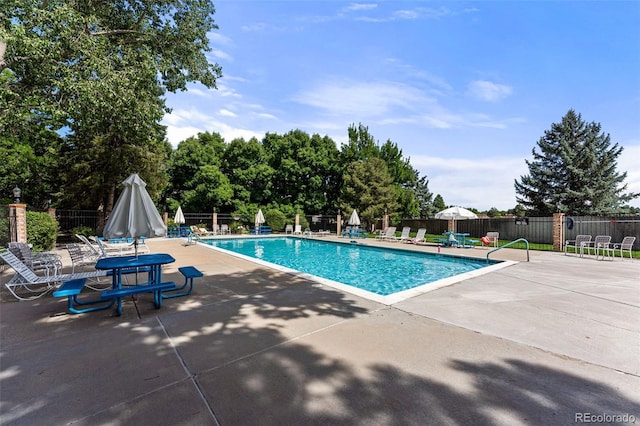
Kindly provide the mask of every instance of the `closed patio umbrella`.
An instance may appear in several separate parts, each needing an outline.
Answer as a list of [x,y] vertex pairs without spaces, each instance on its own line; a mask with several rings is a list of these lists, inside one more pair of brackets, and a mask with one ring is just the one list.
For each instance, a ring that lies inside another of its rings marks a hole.
[[258,233],[259,227],[261,224],[265,222],[265,219],[261,209],[259,209],[255,217],[255,226],[256,234]]
[[174,223],[180,225],[185,223],[185,220],[183,212],[180,206],[179,206],[177,211],[174,217]]
[[136,253],[137,256],[137,239],[141,237],[154,237],[166,235],[166,228],[160,215],[150,196],[146,190],[146,184],[136,173],[132,173],[128,178],[123,181],[124,188],[117,201],[103,231],[103,235],[106,239],[119,238],[132,238],[135,240]]
[[352,213],[348,222],[349,225],[355,226],[359,226],[361,223],[358,215],[356,210],[354,209]]

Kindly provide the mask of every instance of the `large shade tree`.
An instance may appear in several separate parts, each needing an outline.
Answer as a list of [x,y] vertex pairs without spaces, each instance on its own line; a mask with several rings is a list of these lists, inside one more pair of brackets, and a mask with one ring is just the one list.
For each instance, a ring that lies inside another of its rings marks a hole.
[[159,123],[167,109],[163,97],[166,91],[185,90],[188,82],[198,82],[213,88],[221,74],[220,66],[208,62],[205,52],[209,51],[207,32],[217,28],[213,20],[214,8],[212,2],[200,0],[152,0],[125,2],[85,0],[1,0],[0,5],[0,40],[7,44],[0,68],[0,134],[17,138],[16,143],[24,144],[23,127],[38,127],[56,131],[66,136],[55,153],[74,166],[57,170],[62,204],[81,198],[103,208],[106,216],[111,209],[119,183],[130,173],[136,171],[147,181],[150,192],[157,195],[166,183],[164,167],[160,167],[170,150],[164,142],[165,130]]
[[515,181],[516,201],[523,205],[530,214],[549,215],[558,211],[573,214],[595,214],[618,211],[628,201],[639,196],[639,193],[625,193],[627,186],[624,182],[627,173],[617,173],[616,168],[616,161],[623,148],[616,143],[612,145],[609,135],[602,132],[600,123],[585,123],[580,115],[573,110],[569,110],[560,123],[554,123],[538,142],[538,149],[532,149],[533,161],[526,160],[530,173]]

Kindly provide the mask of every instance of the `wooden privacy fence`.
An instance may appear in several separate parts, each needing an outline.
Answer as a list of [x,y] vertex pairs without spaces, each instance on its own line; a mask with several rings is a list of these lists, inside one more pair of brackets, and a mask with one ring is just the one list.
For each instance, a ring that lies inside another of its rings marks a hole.
[[[456,221],[457,232],[468,233],[472,236],[477,237],[485,236],[487,232],[499,232],[501,240],[515,240],[519,238],[526,238],[530,243],[549,244],[554,244],[554,226],[553,217],[527,217],[523,218],[491,218],[473,219]],[[571,216],[565,215],[562,221],[564,240],[572,240],[577,235],[585,234],[594,236],[599,235],[608,235],[612,237],[612,242],[620,242],[626,236],[637,236],[633,249],[640,250],[640,216],[609,215],[605,216]],[[438,234],[447,231],[448,221],[435,219],[403,219],[397,227],[410,226],[414,232],[419,228],[426,228],[429,234]]]

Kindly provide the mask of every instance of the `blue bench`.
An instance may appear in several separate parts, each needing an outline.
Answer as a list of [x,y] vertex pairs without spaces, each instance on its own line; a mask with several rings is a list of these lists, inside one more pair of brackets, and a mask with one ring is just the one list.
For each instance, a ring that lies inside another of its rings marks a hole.
[[[107,309],[114,305],[115,299],[103,299],[103,298],[87,300],[79,300],[78,297],[84,287],[87,278],[81,278],[64,282],[53,294],[54,297],[68,297],[68,309],[71,313],[78,314],[95,311]],[[108,303],[98,306],[92,306],[84,308],[77,308],[75,305],[81,306],[86,305],[92,305],[106,301]]]
[[115,299],[117,302],[117,306],[116,311],[118,315],[122,315],[122,298],[124,297],[142,293],[153,292],[154,294],[154,303],[157,309],[162,306],[162,291],[175,289],[175,282],[165,282],[165,283],[145,285],[140,285],[115,289],[105,290],[101,294],[103,299]]
[[192,266],[187,266],[178,268],[180,272],[185,278],[185,283],[180,287],[175,288],[176,291],[185,289],[189,284],[189,288],[187,291],[174,293],[164,294],[160,295],[164,299],[172,298],[189,295],[193,289],[193,282],[194,278],[202,277],[203,273],[196,268]]

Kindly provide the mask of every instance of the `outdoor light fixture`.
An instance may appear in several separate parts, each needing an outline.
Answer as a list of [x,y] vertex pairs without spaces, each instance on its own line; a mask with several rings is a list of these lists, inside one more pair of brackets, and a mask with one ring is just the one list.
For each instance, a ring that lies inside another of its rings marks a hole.
[[21,189],[17,186],[13,188],[13,195],[15,199],[15,203],[20,203]]

